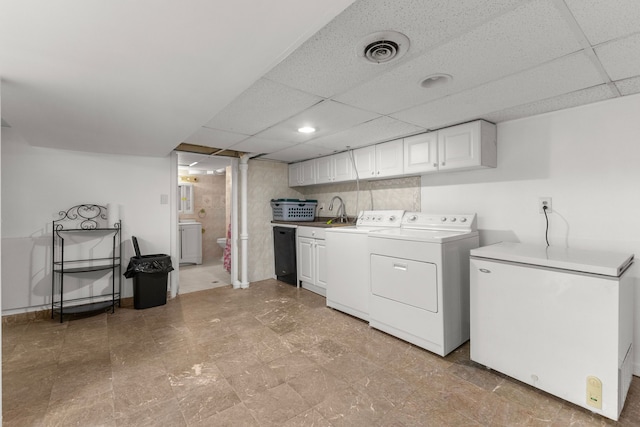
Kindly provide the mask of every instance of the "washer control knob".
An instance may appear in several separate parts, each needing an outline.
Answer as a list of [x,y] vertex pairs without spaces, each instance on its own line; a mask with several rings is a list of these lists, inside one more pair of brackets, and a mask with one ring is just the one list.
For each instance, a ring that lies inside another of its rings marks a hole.
[[442,222],[443,220],[443,222],[447,220],[447,218],[446,217],[442,217],[441,220]]
[[411,221],[416,221],[417,219],[417,215],[413,215],[411,216],[410,216],[408,220]]
[[396,220],[396,216],[394,215],[393,215],[389,217],[389,221],[392,222],[394,222]]
[[464,217],[459,220],[464,223],[465,222],[468,220]]
[[457,219],[454,217],[449,220],[452,222],[456,222]]

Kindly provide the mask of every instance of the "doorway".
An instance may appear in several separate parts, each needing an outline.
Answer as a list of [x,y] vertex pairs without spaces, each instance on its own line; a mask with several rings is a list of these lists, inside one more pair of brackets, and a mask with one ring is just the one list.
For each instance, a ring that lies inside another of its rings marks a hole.
[[[231,285],[232,281],[230,270],[230,253],[226,253],[227,258],[225,263],[225,248],[230,230],[233,181],[233,160],[228,157],[220,157],[191,153],[177,152],[177,168],[178,188],[177,193],[178,251],[179,265],[177,277],[178,285],[177,293],[182,294]],[[200,237],[196,234],[194,239],[194,229],[198,230]],[[194,244],[199,252],[194,256]]]

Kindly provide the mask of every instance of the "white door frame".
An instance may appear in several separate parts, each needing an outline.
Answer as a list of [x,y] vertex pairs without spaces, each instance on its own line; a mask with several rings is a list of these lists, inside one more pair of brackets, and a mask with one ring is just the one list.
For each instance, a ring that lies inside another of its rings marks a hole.
[[[178,224],[179,220],[178,211],[178,155],[174,150],[171,154],[171,162],[170,181],[171,179],[170,194],[171,211],[170,220],[170,233],[171,257],[174,268],[169,277],[170,283],[170,297],[175,298],[179,293],[179,239]],[[235,287],[240,283],[238,279],[238,268],[237,264],[238,260],[238,222],[239,218],[237,206],[238,206],[238,194],[237,190],[238,174],[238,158],[230,158],[232,188],[231,186],[232,198],[232,205],[230,221],[232,229],[231,279],[231,283]]]

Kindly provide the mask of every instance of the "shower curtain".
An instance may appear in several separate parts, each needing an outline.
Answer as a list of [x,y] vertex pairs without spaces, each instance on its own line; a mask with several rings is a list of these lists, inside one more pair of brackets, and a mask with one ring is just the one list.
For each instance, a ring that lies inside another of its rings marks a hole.
[[228,227],[227,234],[226,243],[223,255],[224,259],[223,264],[226,271],[230,273],[231,269],[231,224],[229,224]]

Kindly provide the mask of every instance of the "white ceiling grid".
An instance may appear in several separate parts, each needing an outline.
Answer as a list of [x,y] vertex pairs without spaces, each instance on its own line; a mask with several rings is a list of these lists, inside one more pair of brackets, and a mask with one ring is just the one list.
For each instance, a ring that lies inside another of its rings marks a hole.
[[[497,122],[595,102],[618,96],[616,86],[623,95],[639,92],[640,56],[640,25],[640,1],[609,2],[556,0],[463,2],[425,1],[394,2],[381,0],[360,1],[353,4],[265,76],[271,83],[325,99],[296,115],[283,111],[280,122],[254,135],[297,145],[270,152],[273,144],[255,152],[269,152],[265,157],[285,161],[294,161],[324,155],[318,148],[341,151],[381,142],[480,118]],[[382,65],[366,63],[355,54],[355,47],[361,38],[373,32],[390,29],[398,30],[409,37],[411,46],[408,53],[397,62]],[[426,76],[445,72],[453,77],[449,84],[423,89],[419,84]],[[295,134],[295,128],[304,123],[317,123],[318,132],[310,135]],[[371,114],[352,117],[346,111],[347,105]],[[249,96],[242,101],[260,105],[259,98],[252,103]],[[274,118],[279,113],[272,108],[268,113]],[[243,112],[237,111],[236,121],[242,120]],[[607,86],[613,79],[615,86]]]
[[[165,138],[168,113],[177,117],[169,135],[184,135],[173,146],[182,142],[247,152],[288,163],[385,141],[480,118],[496,122],[567,108],[640,92],[640,0],[402,0],[357,0],[305,40],[289,39],[291,45],[300,46],[278,63],[272,56],[270,68],[261,69],[261,77],[246,71],[244,56],[263,54],[257,49],[233,52],[235,67],[230,67],[228,55],[213,59],[208,42],[197,39],[180,50],[176,40],[170,43],[164,63],[170,61],[170,77],[164,84],[166,91],[149,92],[147,81],[161,81],[161,77],[140,71],[136,79],[125,81],[124,90],[112,91],[102,84],[115,69],[118,49],[132,49],[119,56],[136,59],[132,63],[141,68],[145,62],[140,56],[140,46],[124,40],[141,40],[134,35],[119,34],[111,47],[100,43],[106,53],[93,82],[84,81],[69,89],[67,80],[57,86],[55,79],[64,73],[50,64],[51,91],[48,98],[35,88],[21,87],[3,75],[3,116],[16,131],[30,122],[28,116],[11,121],[14,107],[29,112],[28,105],[41,105],[50,110],[51,128],[32,129],[31,135],[59,134],[73,140],[78,135],[110,134],[118,136],[109,149],[143,155],[145,149],[127,138],[128,126],[136,139]],[[378,31],[399,31],[410,39],[408,52],[394,63],[370,64],[357,55],[356,48],[363,38]],[[226,30],[229,37],[254,38],[256,47],[268,43],[258,27],[262,22],[251,20],[255,33],[243,22],[242,35]],[[437,72],[452,75],[450,83],[426,89],[419,86],[422,79]],[[96,69],[96,62],[78,53],[70,73]],[[171,22],[172,8],[161,15],[163,22],[144,27],[149,39]],[[301,17],[297,13],[278,14],[279,25],[289,25]],[[225,79],[201,81],[201,76],[215,72],[224,65]],[[352,0],[325,0],[336,11]],[[312,134],[297,133],[298,127],[311,124],[318,130]],[[196,114],[201,125],[188,128],[187,114]],[[149,109],[160,108],[160,113],[139,115],[135,112],[144,111],[144,101]],[[134,125],[136,121],[152,128],[147,135]],[[209,108],[203,104],[202,91],[212,95]],[[114,112],[111,101],[118,97],[123,110]],[[197,22],[185,9],[179,9],[181,18]],[[206,26],[200,22],[196,36],[206,35]],[[224,10],[230,20],[235,6],[227,5]],[[210,11],[207,1],[194,11]],[[239,4],[235,11],[240,17],[245,11]],[[227,99],[232,87],[238,97]],[[60,49],[68,57],[69,45]],[[129,24],[122,31],[134,30]],[[205,63],[208,71],[198,70]],[[20,34],[10,34],[15,41]],[[26,61],[31,51],[25,49]]]

